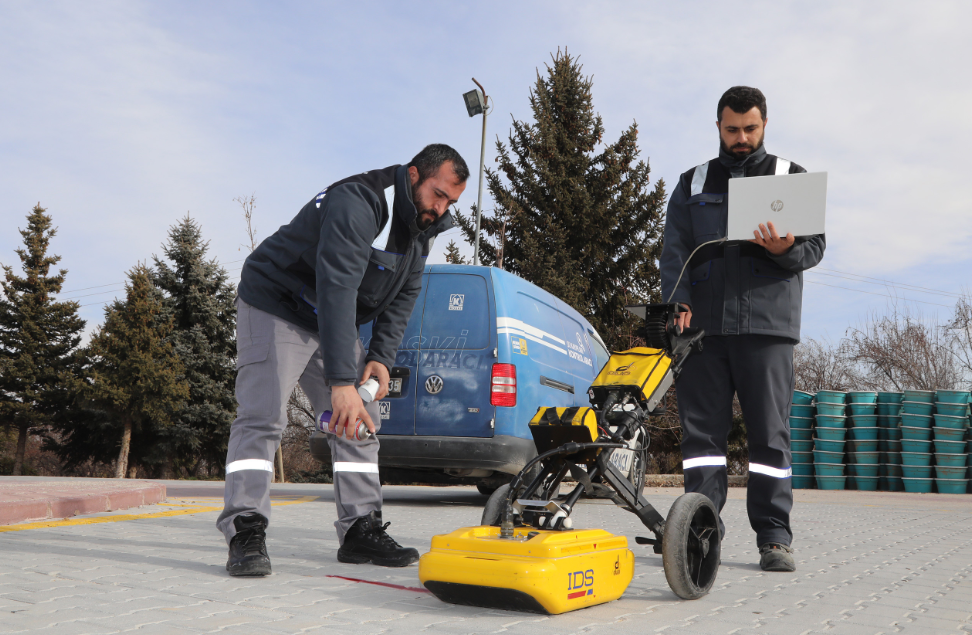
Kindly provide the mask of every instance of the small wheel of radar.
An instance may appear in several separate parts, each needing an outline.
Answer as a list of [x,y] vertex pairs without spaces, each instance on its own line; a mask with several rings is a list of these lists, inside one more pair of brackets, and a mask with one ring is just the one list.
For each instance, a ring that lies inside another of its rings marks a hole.
[[709,592],[716,578],[721,558],[721,544],[717,510],[709,498],[699,493],[687,493],[676,499],[669,512],[666,521],[662,544],[663,565],[667,580],[672,590],[682,599],[699,599]]
[[499,525],[504,506],[509,492],[510,484],[504,484],[495,490],[490,496],[484,508],[482,516],[481,525]]

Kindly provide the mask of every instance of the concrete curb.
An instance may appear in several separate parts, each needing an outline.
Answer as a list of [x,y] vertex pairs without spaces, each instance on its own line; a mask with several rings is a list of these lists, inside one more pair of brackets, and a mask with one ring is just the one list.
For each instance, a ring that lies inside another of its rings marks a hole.
[[[683,475],[677,474],[650,474],[646,475],[645,484],[646,487],[684,487],[684,482]],[[728,476],[729,487],[746,487],[748,480],[748,475],[743,475],[739,476]]]
[[112,485],[101,480],[85,483],[83,479],[72,480],[68,488],[64,482],[41,481],[37,482],[6,482],[0,479],[0,526],[29,521],[39,521],[95,513],[120,510],[163,502],[166,498],[166,485],[141,481]]

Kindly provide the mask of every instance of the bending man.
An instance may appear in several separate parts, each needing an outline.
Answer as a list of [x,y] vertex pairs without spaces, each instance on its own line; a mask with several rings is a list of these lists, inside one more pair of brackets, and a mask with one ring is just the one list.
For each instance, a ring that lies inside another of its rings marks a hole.
[[[273,458],[287,423],[286,403],[298,383],[311,401],[316,415],[332,410],[329,442],[333,466],[340,562],[403,566],[418,560],[417,550],[403,547],[386,534],[381,514],[382,501],[377,462],[379,442],[374,435],[365,441],[351,441],[355,421],[361,419],[373,434],[379,428],[378,401],[387,394],[390,369],[420,289],[425,260],[435,236],[453,226],[448,209],[464,191],[469,170],[461,156],[448,145],[436,144],[425,147],[408,165],[396,165],[345,178],[324,189],[300,210],[293,220],[263,241],[245,262],[238,291],[238,348],[236,394],[239,406],[228,444],[224,509],[216,523],[229,544],[228,572],[238,576],[263,576],[272,571],[264,540],[271,513],[269,493]],[[375,376],[380,387],[375,400],[365,407],[355,387]],[[373,335],[367,356],[358,337],[358,325],[374,321]]]

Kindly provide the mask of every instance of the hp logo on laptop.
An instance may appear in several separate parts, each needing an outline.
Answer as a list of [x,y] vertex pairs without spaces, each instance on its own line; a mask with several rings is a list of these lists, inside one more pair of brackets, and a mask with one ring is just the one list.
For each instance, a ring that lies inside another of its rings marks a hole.
[[433,394],[434,395],[439,393],[443,390],[444,383],[441,377],[437,375],[430,375],[425,382],[425,388],[429,394]]
[[780,212],[784,207],[784,203],[780,200],[774,200],[770,206],[772,211],[776,212]]

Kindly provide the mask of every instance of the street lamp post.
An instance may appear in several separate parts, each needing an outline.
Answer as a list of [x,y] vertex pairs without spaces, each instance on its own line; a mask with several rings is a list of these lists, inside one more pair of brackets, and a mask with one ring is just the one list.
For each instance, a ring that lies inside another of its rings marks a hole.
[[483,120],[479,180],[479,185],[477,198],[474,255],[473,264],[478,266],[479,262],[480,230],[485,150],[486,131],[488,104],[488,98],[482,85],[473,77],[472,80],[479,89],[467,92],[463,95],[469,116],[472,117],[478,114],[483,114]]

